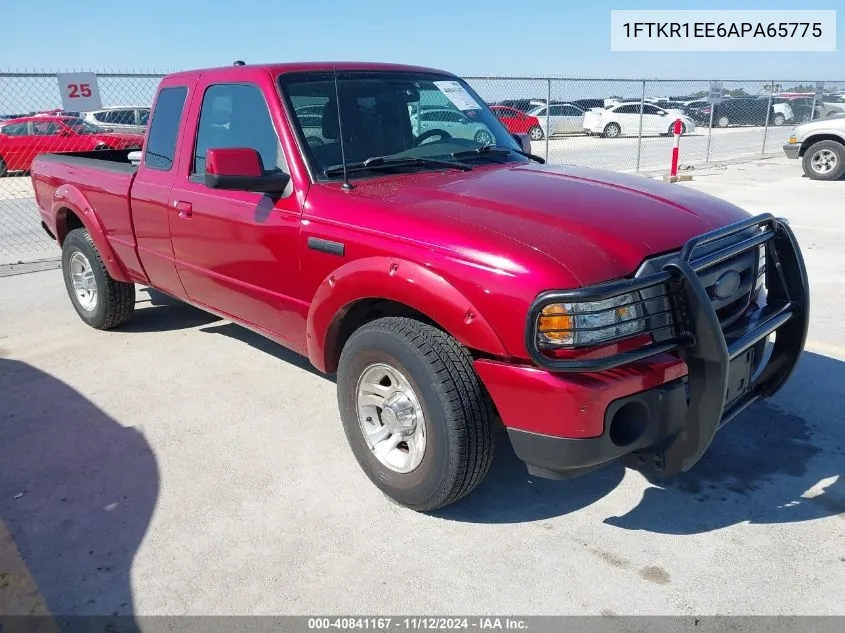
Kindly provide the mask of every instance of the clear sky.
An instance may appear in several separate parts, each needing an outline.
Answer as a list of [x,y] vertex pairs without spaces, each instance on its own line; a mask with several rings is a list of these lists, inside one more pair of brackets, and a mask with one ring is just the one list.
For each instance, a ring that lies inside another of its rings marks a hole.
[[[778,0],[640,1],[564,0],[541,2],[501,0],[142,0],[136,2],[45,0],[26,2],[3,0],[0,16],[0,70],[173,70],[231,64],[237,58],[248,62],[316,60],[342,60],[403,62],[438,67],[464,75],[534,75],[713,79],[743,79],[769,77],[802,80],[845,80],[845,2],[841,0]],[[821,53],[623,53],[610,51],[610,9],[837,9],[838,51]]]

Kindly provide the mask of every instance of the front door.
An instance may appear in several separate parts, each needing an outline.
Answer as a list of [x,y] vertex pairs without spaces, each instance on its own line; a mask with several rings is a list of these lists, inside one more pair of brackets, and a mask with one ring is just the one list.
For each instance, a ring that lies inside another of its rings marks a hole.
[[191,300],[267,333],[294,348],[304,347],[304,320],[308,305],[291,297],[298,275],[298,236],[300,229],[300,209],[291,184],[282,196],[240,191],[230,191],[208,188],[205,183],[205,157],[208,148],[254,148],[260,154],[265,171],[288,171],[282,148],[261,88],[255,83],[244,82],[203,85],[200,78],[197,95],[203,94],[201,104],[192,104],[191,129],[187,129],[182,146],[182,155],[194,157],[182,165],[171,193],[170,231],[179,277]]

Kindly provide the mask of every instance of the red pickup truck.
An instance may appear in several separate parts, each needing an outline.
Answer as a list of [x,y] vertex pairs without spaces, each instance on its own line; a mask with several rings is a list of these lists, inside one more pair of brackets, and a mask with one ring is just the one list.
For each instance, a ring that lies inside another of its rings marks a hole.
[[[321,372],[336,373],[340,415],[351,450],[372,482],[397,502],[421,511],[442,507],[465,496],[481,482],[491,463],[496,426],[504,426],[514,451],[534,475],[555,478],[578,476],[617,459],[650,473],[669,475],[690,469],[706,450],[718,429],[749,405],[774,394],[791,375],[804,348],[809,316],[808,282],[800,249],[787,223],[768,214],[754,216],[718,198],[650,179],[569,166],[549,166],[531,153],[528,138],[509,134],[467,82],[445,71],[398,65],[337,63],[236,65],[174,74],[164,77],[157,92],[139,167],[130,163],[126,151],[38,156],[31,172],[44,229],[61,245],[63,273],[70,300],[84,323],[99,329],[117,328],[133,315],[136,284],[147,285],[254,330],[303,355]],[[419,113],[455,111],[436,127]]]

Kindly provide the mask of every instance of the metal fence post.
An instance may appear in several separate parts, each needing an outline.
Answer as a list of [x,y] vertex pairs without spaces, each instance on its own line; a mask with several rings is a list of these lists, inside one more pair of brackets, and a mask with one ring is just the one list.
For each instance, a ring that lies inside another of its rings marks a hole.
[[710,161],[711,142],[712,138],[713,120],[716,103],[710,102],[710,109],[707,146],[706,149],[705,163],[709,165]]
[[768,103],[764,133],[762,146],[761,157],[765,156],[766,143],[772,104],[774,82],[773,79],[770,84],[769,96]]
[[638,137],[637,156],[636,171],[638,174],[640,170],[641,160],[642,136],[644,102],[646,90],[646,80],[642,80],[642,90],[639,114],[639,126]]
[[551,126],[550,123],[551,89],[551,77],[547,81],[547,96],[546,119],[546,130],[544,131],[545,141],[545,160],[549,162],[549,139]]

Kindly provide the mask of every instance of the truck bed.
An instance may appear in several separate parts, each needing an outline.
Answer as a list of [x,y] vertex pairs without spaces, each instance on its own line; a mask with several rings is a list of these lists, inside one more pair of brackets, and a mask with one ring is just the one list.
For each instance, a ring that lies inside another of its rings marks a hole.
[[[129,194],[137,169],[128,159],[129,153],[135,150],[98,150],[89,152],[75,152],[38,155],[33,162],[31,176],[36,199],[44,227],[54,238],[59,237],[56,227],[62,198],[73,200],[75,196],[86,201],[88,206],[92,207],[110,243],[134,250],[135,241],[132,226]],[[67,190],[55,199],[56,189],[67,184]]]

